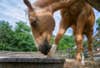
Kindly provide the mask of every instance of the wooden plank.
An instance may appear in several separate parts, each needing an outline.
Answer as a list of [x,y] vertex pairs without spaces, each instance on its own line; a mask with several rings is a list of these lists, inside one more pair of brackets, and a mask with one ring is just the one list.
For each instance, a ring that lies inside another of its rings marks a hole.
[[64,59],[56,58],[47,58],[44,56],[38,53],[39,54],[35,53],[34,54],[31,52],[0,52],[0,68],[63,68],[64,64],[65,59],[64,61]]

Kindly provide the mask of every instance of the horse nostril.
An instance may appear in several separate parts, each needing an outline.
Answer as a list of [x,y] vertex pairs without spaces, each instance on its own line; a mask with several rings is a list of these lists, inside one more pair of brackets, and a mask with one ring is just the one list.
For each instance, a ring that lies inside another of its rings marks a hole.
[[51,45],[40,45],[39,50],[39,51],[45,55],[47,55],[51,48]]

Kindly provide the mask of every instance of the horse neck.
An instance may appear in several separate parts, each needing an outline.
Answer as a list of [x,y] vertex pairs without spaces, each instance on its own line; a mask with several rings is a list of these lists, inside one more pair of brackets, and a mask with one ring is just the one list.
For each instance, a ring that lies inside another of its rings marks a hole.
[[38,0],[32,5],[36,5],[35,6],[40,8],[44,8],[53,3],[60,1],[61,0]]

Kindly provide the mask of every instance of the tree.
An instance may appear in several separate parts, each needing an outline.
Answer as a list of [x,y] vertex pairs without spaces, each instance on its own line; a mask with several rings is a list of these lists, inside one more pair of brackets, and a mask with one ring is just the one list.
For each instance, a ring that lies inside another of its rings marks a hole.
[[19,21],[21,22],[17,22],[14,30],[12,29],[8,22],[2,21],[0,21],[0,50],[13,51],[36,51],[35,45],[33,40],[30,27],[27,25],[26,24],[26,23]]
[[97,32],[95,36],[94,37],[94,47],[96,47],[100,46],[100,18],[98,18],[96,22],[97,26],[98,24],[97,31]]
[[14,33],[11,28],[11,27],[8,22],[4,21],[0,21],[0,50],[4,50],[3,49],[5,50],[9,47],[5,45],[11,44],[10,43],[9,39],[10,40],[12,40],[13,34]]
[[60,40],[59,44],[58,49],[62,50],[66,50],[68,48],[73,48],[75,46],[75,42],[74,41],[73,36],[70,36],[64,35],[62,39]]

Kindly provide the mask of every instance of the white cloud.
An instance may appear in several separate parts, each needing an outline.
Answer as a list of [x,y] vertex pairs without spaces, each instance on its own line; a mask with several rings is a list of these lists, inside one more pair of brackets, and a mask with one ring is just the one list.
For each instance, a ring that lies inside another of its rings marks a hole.
[[[4,18],[9,21],[8,19],[9,19],[13,21],[14,20],[15,21],[15,20],[22,20],[22,21],[25,21],[25,12],[24,12],[24,9],[20,9],[25,6],[24,5],[23,6],[19,7],[20,5],[23,5],[21,4],[22,3],[21,0],[19,0],[20,2],[18,3],[18,1],[16,0],[15,2],[14,0],[10,0],[10,2],[8,0],[1,0],[0,5],[1,8],[0,8],[0,18],[3,18],[4,19]],[[19,3],[20,3],[20,5],[18,6]],[[1,14],[4,16],[1,16]],[[7,17],[9,18],[7,19]],[[5,17],[3,18],[3,17]],[[14,3],[14,4],[13,4]],[[12,19],[11,19],[12,18]]]

